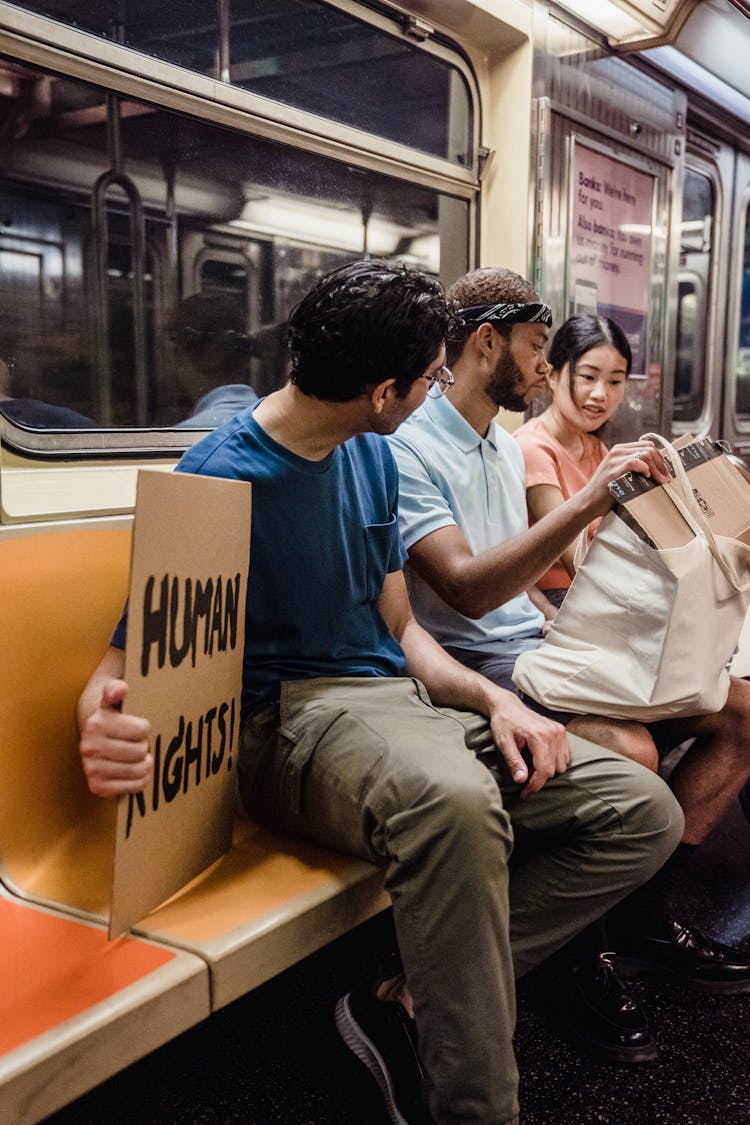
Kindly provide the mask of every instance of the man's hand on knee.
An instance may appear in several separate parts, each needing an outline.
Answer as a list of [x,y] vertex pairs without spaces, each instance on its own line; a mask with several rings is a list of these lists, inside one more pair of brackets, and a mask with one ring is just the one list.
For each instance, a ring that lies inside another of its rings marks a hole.
[[[490,720],[494,739],[507,764],[514,781],[522,784],[521,796],[525,797],[541,789],[550,778],[565,771],[569,765],[570,755],[566,731],[563,726],[527,708],[513,693],[504,692],[503,697],[491,711]],[[525,748],[532,764],[531,771],[527,765],[522,752]]]

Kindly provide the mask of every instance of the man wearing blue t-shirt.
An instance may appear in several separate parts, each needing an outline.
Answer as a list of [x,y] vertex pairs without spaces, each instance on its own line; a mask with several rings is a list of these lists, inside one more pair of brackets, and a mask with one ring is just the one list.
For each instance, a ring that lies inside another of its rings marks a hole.
[[[444,340],[454,323],[439,283],[399,266],[369,261],[347,266],[320,280],[290,319],[291,381],[187,451],[180,470],[253,481],[253,502],[239,783],[248,812],[264,821],[383,865],[415,1020],[401,1002],[409,993],[394,979],[347,993],[336,1008],[339,1031],[381,1084],[393,1121],[500,1125],[518,1120],[517,1073],[513,1052],[514,978],[540,962],[660,866],[679,840],[683,817],[665,785],[628,761],[571,736],[558,724],[526,709],[517,697],[451,659],[413,619],[401,570],[405,555],[397,525],[397,473],[384,436],[446,382]],[[122,649],[112,645],[78,702],[82,761],[91,791],[103,796],[137,791],[146,785],[151,769],[148,722],[118,710],[126,694]],[[415,1042],[418,1029],[424,1088],[413,1081],[402,1051]],[[537,844],[508,869],[514,831]],[[493,758],[494,774],[483,765],[481,756]]]

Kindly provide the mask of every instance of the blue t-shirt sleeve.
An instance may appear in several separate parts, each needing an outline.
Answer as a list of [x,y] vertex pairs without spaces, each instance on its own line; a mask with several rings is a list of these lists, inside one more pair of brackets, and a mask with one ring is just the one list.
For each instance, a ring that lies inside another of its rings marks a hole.
[[121,617],[112,635],[110,642],[111,646],[120,649],[125,649],[126,645],[128,610],[127,603]]
[[403,542],[398,517],[399,493],[399,473],[392,451],[388,443],[381,439],[378,447],[381,454],[388,502],[391,520],[387,526],[389,533],[386,542],[388,553],[385,569],[385,573],[390,573],[402,570],[407,560],[408,554]]
[[399,485],[398,514],[400,532],[407,549],[430,533],[443,527],[456,525],[456,521],[446,498],[432,479],[422,458],[415,449],[396,435],[388,440],[398,468]]
[[[392,573],[402,569],[408,557],[399,528],[395,511],[392,522],[384,526],[383,531],[388,533],[384,537],[385,573]],[[373,529],[369,528],[367,532],[371,533]]]
[[396,535],[396,544],[393,556],[393,564],[389,569],[389,573],[395,571],[402,570],[408,558],[408,553],[404,544],[400,530],[397,524]]

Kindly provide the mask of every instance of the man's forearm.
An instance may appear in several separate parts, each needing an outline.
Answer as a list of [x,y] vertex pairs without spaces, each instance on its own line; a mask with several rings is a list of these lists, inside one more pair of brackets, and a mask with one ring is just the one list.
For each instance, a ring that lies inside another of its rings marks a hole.
[[488,716],[494,707],[501,706],[505,695],[510,700],[516,700],[514,695],[497,686],[452,658],[421,626],[414,622],[406,628],[400,640],[408,660],[407,673],[420,680],[428,690],[431,699],[435,704],[476,711]]
[[476,619],[501,606],[529,588],[544,574],[595,515],[584,494],[579,493],[522,534],[477,554],[468,551],[446,558],[425,539],[410,550],[410,564],[440,595],[451,607],[468,617]]

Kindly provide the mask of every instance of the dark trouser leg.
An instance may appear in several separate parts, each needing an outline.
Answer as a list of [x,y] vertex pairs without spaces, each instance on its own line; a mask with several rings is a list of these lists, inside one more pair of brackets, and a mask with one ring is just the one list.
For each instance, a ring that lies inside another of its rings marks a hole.
[[251,812],[323,843],[387,865],[387,879],[401,955],[414,1000],[423,1063],[432,1085],[431,1108],[439,1125],[504,1125],[517,1119],[517,1072],[512,1047],[515,1013],[515,991],[508,935],[508,860],[513,835],[494,780],[465,747],[462,725],[433,708],[411,681],[348,681],[287,685],[282,699],[279,736],[275,717],[247,725],[243,731],[241,771],[243,791]]

